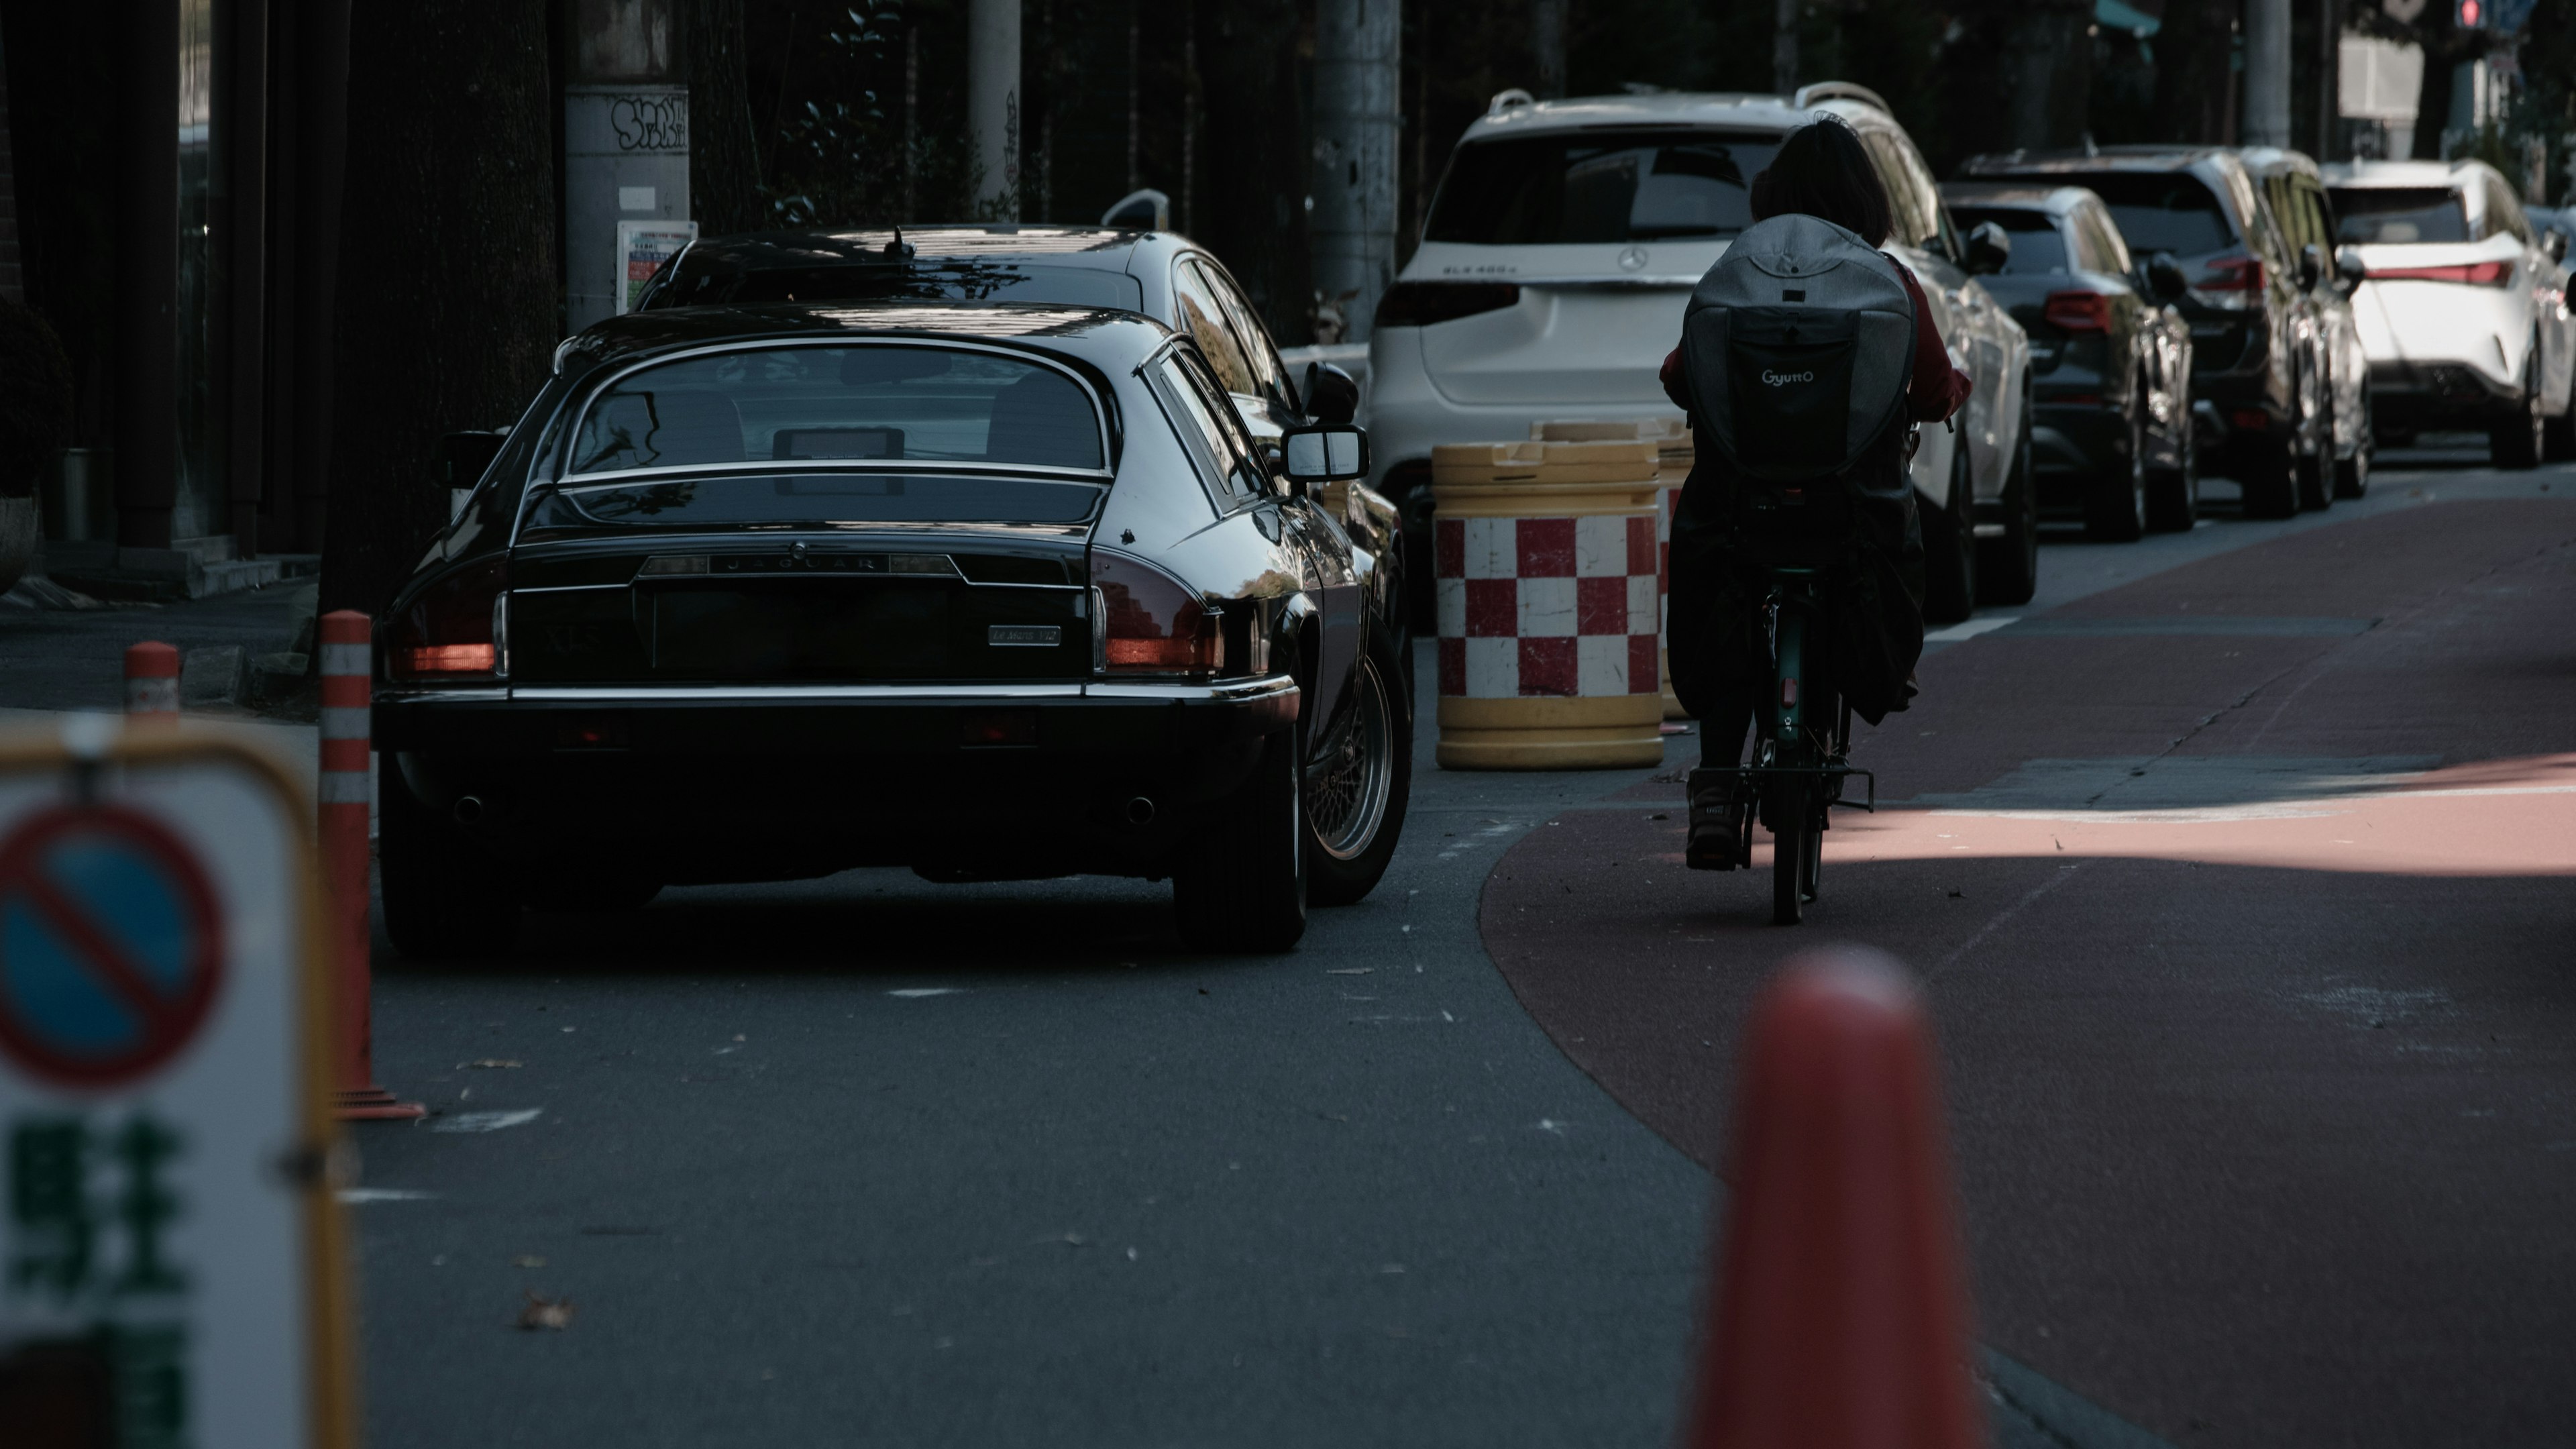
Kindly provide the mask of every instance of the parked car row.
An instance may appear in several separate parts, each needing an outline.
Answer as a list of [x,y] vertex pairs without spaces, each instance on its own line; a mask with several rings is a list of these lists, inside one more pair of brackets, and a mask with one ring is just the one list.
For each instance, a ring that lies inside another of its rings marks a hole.
[[1320,363],[1293,378],[1255,308],[1213,255],[1162,231],[1000,226],[711,238],[689,245],[644,287],[635,310],[571,338],[516,429],[447,439],[438,482],[477,480],[380,625],[375,710],[387,930],[406,953],[487,952],[507,943],[521,910],[633,907],[671,883],[778,879],[888,863],[948,881],[1107,871],[1173,881],[1183,936],[1206,948],[1284,950],[1314,904],[1355,902],[1376,886],[1401,834],[1413,748],[1412,632],[1428,577],[1429,453],[1436,443],[1522,437],[1537,420],[1664,414],[1656,372],[1692,287],[1750,221],[1749,186],[1792,130],[1828,116],[1856,130],[1891,203],[1887,253],[1914,274],[1973,396],[1913,454],[1933,622],[2032,596],[2042,512],[2076,517],[2105,541],[2194,525],[2203,462],[2238,478],[2248,514],[2276,517],[2364,491],[2376,435],[2475,423],[2505,466],[2576,452],[2576,324],[2568,314],[2567,231],[2535,226],[2497,175],[2476,162],[2319,167],[2290,151],[2146,148],[1979,157],[1943,188],[1879,96],[1832,82],[1790,96],[1629,96],[1540,103],[1507,91],[1458,143],[1415,254],[1380,306],[1369,354],[1375,461],[1350,377]]

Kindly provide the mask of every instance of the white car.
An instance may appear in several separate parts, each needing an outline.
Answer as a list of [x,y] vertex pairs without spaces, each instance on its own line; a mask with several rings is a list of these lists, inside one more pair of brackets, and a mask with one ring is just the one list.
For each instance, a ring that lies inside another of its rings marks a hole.
[[[1431,448],[1438,444],[1526,439],[1533,421],[1670,416],[1657,368],[1678,341],[1689,292],[1750,220],[1748,188],[1789,132],[1830,114],[1855,126],[1880,168],[1896,228],[1886,249],[1917,275],[1956,363],[1975,379],[1975,393],[1954,428],[1927,428],[1912,473],[1924,503],[1930,619],[1964,619],[1981,590],[1996,603],[2027,599],[2035,572],[2036,515],[2028,476],[2027,337],[1970,275],[2002,265],[2001,239],[1972,250],[1951,225],[1929,169],[1881,99],[1859,86],[1827,82],[1779,95],[1647,94],[1536,102],[1507,90],[1460,140],[1436,194],[1419,247],[1380,303],[1370,344],[1369,425],[1379,491],[1399,500],[1416,547],[1426,550]],[[1414,577],[1432,574],[1426,555]]]
[[2421,429],[2471,427],[2487,430],[2496,467],[2530,467],[2543,457],[2576,458],[2576,322],[2568,308],[2567,232],[2536,229],[2503,177],[2481,161],[2359,162],[2327,166],[2325,174],[2337,222],[2338,266],[2362,276],[2352,302],[2370,367],[2375,414],[2382,433],[2406,437]]

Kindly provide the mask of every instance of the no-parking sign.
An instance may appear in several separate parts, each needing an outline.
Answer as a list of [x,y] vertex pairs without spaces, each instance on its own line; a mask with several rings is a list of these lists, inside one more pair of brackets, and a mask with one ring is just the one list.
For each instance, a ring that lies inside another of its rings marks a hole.
[[111,719],[83,717],[55,738],[0,741],[0,1423],[37,1426],[42,1441],[141,1449],[337,1449],[352,1442],[353,1398],[338,1222],[330,1190],[329,1001],[310,839],[311,806],[266,757],[238,745],[168,731],[129,736]]

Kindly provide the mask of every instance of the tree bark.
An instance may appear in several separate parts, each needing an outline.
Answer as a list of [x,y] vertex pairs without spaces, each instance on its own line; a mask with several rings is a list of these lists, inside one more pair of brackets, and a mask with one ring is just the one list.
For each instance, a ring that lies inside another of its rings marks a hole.
[[720,235],[762,229],[765,211],[760,191],[762,178],[749,99],[744,30],[744,0],[684,0],[684,50],[690,95],[691,200],[702,235]]
[[558,320],[553,129],[546,4],[539,0],[419,0],[404,6],[361,4],[352,13],[347,170],[337,324],[332,496],[327,516],[321,607],[380,612],[448,515],[448,498],[428,471],[432,445],[445,431],[509,426],[548,376]]

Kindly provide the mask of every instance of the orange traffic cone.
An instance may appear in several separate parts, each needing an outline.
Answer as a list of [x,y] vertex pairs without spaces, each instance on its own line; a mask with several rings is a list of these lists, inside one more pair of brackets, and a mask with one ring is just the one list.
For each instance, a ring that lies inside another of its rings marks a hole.
[[1913,981],[1896,962],[1876,952],[1846,948],[1801,955],[1763,992],[1748,1029],[1733,1135],[1733,1167],[1720,1264],[1687,1446],[1691,1449],[1971,1449],[1988,1441],[1975,1406],[1964,1270],[1953,1208],[1953,1187],[1928,1022]]

